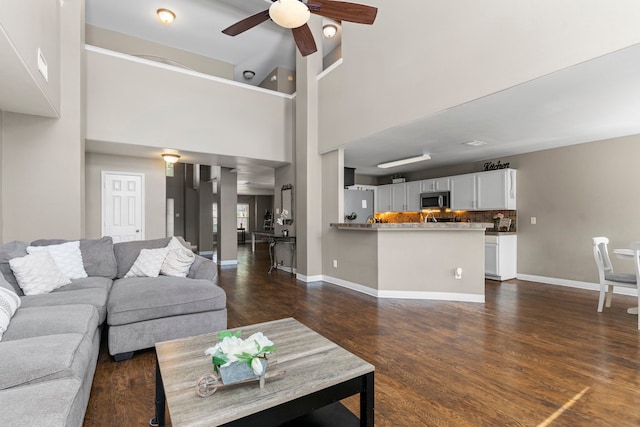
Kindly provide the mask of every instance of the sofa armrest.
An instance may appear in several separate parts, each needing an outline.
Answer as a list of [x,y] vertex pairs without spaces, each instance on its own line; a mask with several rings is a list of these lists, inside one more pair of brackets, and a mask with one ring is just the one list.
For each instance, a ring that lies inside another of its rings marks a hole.
[[206,258],[199,255],[195,255],[195,260],[191,266],[187,277],[194,279],[204,279],[208,280],[213,281],[217,275],[217,269],[215,265],[212,260]]

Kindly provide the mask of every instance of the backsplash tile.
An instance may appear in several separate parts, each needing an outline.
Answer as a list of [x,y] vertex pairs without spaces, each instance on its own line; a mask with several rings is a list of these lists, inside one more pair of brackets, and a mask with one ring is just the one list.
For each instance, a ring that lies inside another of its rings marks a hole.
[[450,221],[453,220],[463,222],[494,222],[493,217],[499,213],[503,214],[505,218],[511,219],[511,224],[508,230],[500,230],[513,232],[517,231],[517,210],[498,210],[476,211],[452,211],[451,210],[431,210],[423,212],[394,212],[376,213],[374,216],[376,220],[385,223],[400,223],[423,222],[426,214],[432,212],[438,220],[446,219]]

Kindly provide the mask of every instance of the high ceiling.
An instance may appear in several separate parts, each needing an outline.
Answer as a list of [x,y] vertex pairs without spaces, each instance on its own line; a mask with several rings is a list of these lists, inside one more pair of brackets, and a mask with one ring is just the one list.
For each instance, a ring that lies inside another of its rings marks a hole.
[[[632,134],[640,134],[640,72],[640,44],[491,95],[379,133],[345,146],[345,166],[355,167],[358,174],[382,175],[505,157],[511,155]],[[271,22],[266,22],[234,38],[224,35],[220,31],[235,22],[267,8],[271,2],[263,0],[176,0],[133,2],[129,0],[86,0],[86,23],[235,64],[236,80],[243,81],[242,70],[251,69],[257,73],[251,84],[258,84],[277,66],[295,69],[295,46],[290,32]],[[244,182],[256,183],[256,194],[263,194],[274,181],[264,182],[268,165],[247,163],[239,159],[221,159],[230,163],[222,166],[237,166]],[[379,163],[424,154],[429,153],[433,160],[391,169],[380,169],[375,166]],[[169,8],[176,13],[178,19],[170,26],[160,25],[154,12],[159,8]],[[471,147],[463,143],[480,139],[488,144],[481,147]],[[247,184],[244,194],[253,192],[251,185]],[[97,144],[88,144],[89,148],[98,151]],[[253,166],[258,174],[251,175]],[[399,140],[402,144],[389,144]]]

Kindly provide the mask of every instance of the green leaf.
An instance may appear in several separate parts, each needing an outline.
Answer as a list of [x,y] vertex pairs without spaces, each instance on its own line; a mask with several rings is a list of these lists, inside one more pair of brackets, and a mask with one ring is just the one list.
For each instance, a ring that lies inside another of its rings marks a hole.
[[239,330],[234,333],[230,332],[232,331],[226,330],[228,331],[221,331],[219,334],[219,339],[221,340],[228,337],[228,338],[235,337],[239,337],[241,333],[241,330]]

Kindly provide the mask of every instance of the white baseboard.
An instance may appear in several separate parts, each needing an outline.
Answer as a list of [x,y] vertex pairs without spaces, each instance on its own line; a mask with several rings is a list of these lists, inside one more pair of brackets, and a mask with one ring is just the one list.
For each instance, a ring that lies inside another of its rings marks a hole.
[[365,294],[379,298],[398,299],[410,299],[431,300],[454,301],[484,303],[485,299],[484,295],[455,293],[430,292],[414,291],[401,291],[379,290],[368,287],[360,284],[337,278],[329,276],[324,276],[324,281]]
[[[586,282],[540,276],[524,274],[517,274],[517,279],[529,281],[555,285],[595,291],[599,292],[601,286],[597,283]],[[614,287],[614,293],[624,295],[637,296],[637,292],[635,289],[623,287]]]
[[302,281],[306,283],[312,282],[323,281],[323,275],[317,275],[307,276],[300,273],[296,273],[296,279]]
[[221,266],[233,265],[237,265],[238,264],[238,260],[224,260],[220,261],[214,260],[215,263]]

